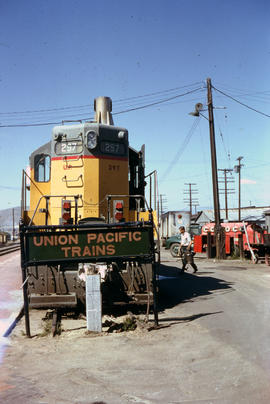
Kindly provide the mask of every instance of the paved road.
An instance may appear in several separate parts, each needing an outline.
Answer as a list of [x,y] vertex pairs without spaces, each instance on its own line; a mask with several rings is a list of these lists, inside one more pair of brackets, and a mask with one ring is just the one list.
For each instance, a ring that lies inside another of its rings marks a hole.
[[[190,334],[190,340],[194,340],[194,351],[197,352],[197,358],[194,354],[195,372],[199,373],[198,377],[194,378],[195,388],[199,387],[202,381],[208,380],[205,393],[210,398],[209,391],[213,392],[212,399],[219,395],[222,390],[224,402],[232,402],[265,403],[270,402],[269,384],[270,372],[270,346],[269,342],[270,330],[270,272],[269,267],[262,265],[252,265],[248,262],[242,263],[235,261],[229,261],[216,263],[203,260],[198,264],[200,270],[198,275],[186,274],[178,281],[165,278],[161,281],[161,291],[165,308],[169,305],[168,301],[173,302],[169,310],[171,314],[179,315],[179,310],[184,319],[196,322],[198,330],[198,336]],[[162,267],[162,273],[166,274],[168,267]],[[180,295],[180,305],[178,305],[177,290]],[[169,268],[172,276],[175,269]],[[191,351],[186,355],[189,359]],[[168,296],[174,296],[169,301]],[[201,381],[201,372],[204,373]]]
[[[8,339],[3,337],[4,334],[16,317],[23,303],[22,292],[20,288],[22,281],[20,266],[20,256],[18,251],[7,255],[0,256],[0,366],[1,366],[6,349],[9,343]],[[6,376],[0,373],[0,392],[6,389]]]
[[0,402],[11,403],[24,402],[28,404],[41,403],[71,404],[76,403],[89,404],[99,400],[107,404],[130,403],[154,404],[192,403],[265,404],[270,402],[270,268],[264,265],[253,265],[248,262],[222,261],[217,263],[204,259],[198,260],[199,274],[188,273],[178,276],[179,264],[166,252],[162,252],[163,264],[160,271],[160,329],[147,332],[133,332],[100,336],[86,336],[82,323],[63,322],[64,333],[55,339],[49,337],[29,339],[22,337],[20,328],[13,336],[0,375],[5,376],[6,387],[0,394]]
[[22,278],[21,274],[19,256],[20,258],[19,252],[15,252],[7,255],[0,256],[0,337],[6,328],[6,327],[10,320],[18,310],[18,309],[22,304],[22,292],[20,289],[22,282]]

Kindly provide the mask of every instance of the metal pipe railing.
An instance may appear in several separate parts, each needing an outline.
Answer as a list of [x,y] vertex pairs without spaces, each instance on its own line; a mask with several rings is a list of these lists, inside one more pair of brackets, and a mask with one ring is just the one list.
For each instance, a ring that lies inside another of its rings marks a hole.
[[[42,195],[39,199],[39,200],[36,207],[31,219],[30,220],[29,226],[31,226],[32,223],[38,209],[40,205],[42,199],[45,198],[46,200],[46,221],[47,223],[48,215],[47,211],[48,207],[48,202],[50,199],[51,198],[59,198],[66,199],[67,197],[70,198],[74,198],[75,202],[75,210],[77,210],[78,208],[78,199],[83,196],[79,195]],[[75,218],[78,217],[78,213],[75,212]]]

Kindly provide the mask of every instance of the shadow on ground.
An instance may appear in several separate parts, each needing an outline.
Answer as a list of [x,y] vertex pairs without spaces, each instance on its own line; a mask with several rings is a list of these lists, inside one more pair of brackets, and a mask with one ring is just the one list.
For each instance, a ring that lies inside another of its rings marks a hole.
[[158,300],[159,312],[175,306],[178,304],[200,297],[208,298],[216,291],[230,292],[234,290],[232,286],[233,284],[212,276],[208,277],[205,272],[203,277],[185,272],[184,274],[181,274],[178,267],[173,266],[163,265],[161,264],[158,272],[159,278],[158,284],[159,288],[159,296]]
[[[207,316],[223,313],[223,311],[218,311],[216,312],[212,312],[200,313],[188,316],[182,317],[170,317],[162,318],[158,320],[159,324],[158,327],[159,329],[164,328],[169,328],[169,327],[183,323],[187,323],[195,320],[202,317]],[[149,320],[153,322],[155,321],[153,320]]]

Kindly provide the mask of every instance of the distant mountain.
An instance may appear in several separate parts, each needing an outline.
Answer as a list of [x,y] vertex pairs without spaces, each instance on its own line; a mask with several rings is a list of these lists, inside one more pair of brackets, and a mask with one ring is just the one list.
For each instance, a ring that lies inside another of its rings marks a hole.
[[14,207],[16,208],[12,208],[1,210],[0,211],[0,230],[12,233],[13,227],[13,210],[14,212],[14,227],[17,232],[19,227],[19,222],[21,214],[21,208],[19,207]]

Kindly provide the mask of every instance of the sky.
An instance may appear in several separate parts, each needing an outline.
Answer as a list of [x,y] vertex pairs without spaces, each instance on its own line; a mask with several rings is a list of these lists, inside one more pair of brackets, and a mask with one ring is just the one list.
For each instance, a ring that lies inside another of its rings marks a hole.
[[[130,146],[139,150],[144,143],[146,148],[146,174],[157,169],[160,193],[162,197],[164,210],[180,210],[188,208],[185,201],[188,184],[192,184],[193,195],[198,201],[197,210],[213,206],[211,167],[206,79],[210,77],[212,85],[217,163],[218,169],[233,169],[238,163],[237,158],[242,155],[241,184],[241,206],[270,206],[270,189],[268,182],[270,171],[270,25],[270,4],[268,0],[191,1],[187,0],[98,0],[56,0],[1,0],[0,5],[0,173],[0,209],[19,206],[22,170],[27,167],[30,153],[50,140],[52,127],[63,120],[93,118],[93,100],[98,96],[108,96],[112,98],[115,125],[128,128]],[[228,206],[238,208],[238,174],[232,172],[227,175],[233,181],[228,184],[233,193],[229,195]],[[203,104],[200,119],[190,115],[198,102]],[[224,183],[220,182],[220,207],[224,208]]]

